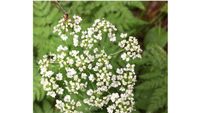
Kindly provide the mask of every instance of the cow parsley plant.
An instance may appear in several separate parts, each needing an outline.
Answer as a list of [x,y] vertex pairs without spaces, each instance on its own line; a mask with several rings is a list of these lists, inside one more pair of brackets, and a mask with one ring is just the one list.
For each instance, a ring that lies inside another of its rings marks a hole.
[[[134,60],[136,58],[141,58],[141,51],[140,46],[136,38],[125,33],[119,33],[116,27],[108,21],[104,19],[96,19],[91,27],[86,29],[82,29],[81,24],[82,18],[76,15],[68,19],[62,18],[54,28],[53,33],[57,34],[64,43],[55,48],[58,51],[55,53],[49,53],[48,55],[44,55],[42,59],[39,61],[41,78],[41,83],[48,96],[55,98],[56,102],[55,107],[59,109],[62,113],[85,113],[80,108],[83,106],[91,106],[88,108],[93,107],[102,109],[106,109],[107,113],[131,113],[134,109],[134,104],[135,104],[133,91],[136,80],[136,76],[134,70],[134,64],[130,63],[130,60]],[[108,53],[110,52],[106,51],[112,48],[104,48],[104,41],[109,39],[109,45],[118,47],[119,48],[112,53]],[[115,66],[112,61],[115,57],[119,57],[116,62],[124,62],[124,65],[120,66]]]

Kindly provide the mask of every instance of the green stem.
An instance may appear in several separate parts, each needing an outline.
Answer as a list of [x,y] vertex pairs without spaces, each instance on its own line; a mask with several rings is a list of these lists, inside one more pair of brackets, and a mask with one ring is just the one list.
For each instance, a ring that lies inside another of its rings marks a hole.
[[125,50],[121,50],[119,51],[118,51],[114,53],[110,54],[112,56],[121,52]]

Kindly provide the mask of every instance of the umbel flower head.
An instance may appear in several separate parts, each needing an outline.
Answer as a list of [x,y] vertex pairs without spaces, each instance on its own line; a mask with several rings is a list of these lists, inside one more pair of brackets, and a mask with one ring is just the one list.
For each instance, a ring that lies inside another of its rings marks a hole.
[[[55,107],[59,109],[62,113],[87,113],[86,111],[93,108],[100,109],[106,109],[107,113],[131,113],[134,109],[134,96],[133,91],[136,80],[136,76],[134,70],[134,64],[130,63],[130,61],[136,58],[141,58],[141,50],[136,38],[132,36],[129,36],[125,33],[119,33],[116,27],[108,21],[104,19],[96,19],[91,27],[84,30],[80,27],[82,18],[76,15],[66,21],[63,17],[54,28],[53,32],[57,34],[63,40],[63,44],[60,45],[56,48],[57,52],[46,55],[39,61],[41,78],[41,83],[48,96],[55,98],[56,102]],[[104,44],[109,43],[111,48],[105,48]],[[122,65],[116,65],[117,62],[123,62]],[[113,48],[118,48],[111,52],[109,52]]]

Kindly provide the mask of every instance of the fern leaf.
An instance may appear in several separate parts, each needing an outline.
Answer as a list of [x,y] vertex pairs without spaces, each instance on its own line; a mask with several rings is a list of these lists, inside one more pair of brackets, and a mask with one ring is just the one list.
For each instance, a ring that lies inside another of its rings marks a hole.
[[45,93],[40,83],[40,78],[42,78],[38,75],[37,77],[35,74],[33,82],[33,100],[36,101],[34,100],[40,101],[45,97]]
[[39,103],[34,103],[33,112],[36,113],[61,113],[59,111],[55,109],[55,107],[51,104],[50,103],[48,100],[44,100],[43,102]]
[[154,78],[150,80],[146,81],[145,81],[136,87],[137,89],[144,90],[148,90],[160,87],[165,83],[165,79],[162,77],[156,77],[158,78]]
[[156,89],[152,95],[150,99],[150,103],[147,109],[147,111],[152,113],[153,112],[154,112],[160,108],[164,107],[166,105],[167,101],[167,89],[165,87],[161,87],[161,88]]

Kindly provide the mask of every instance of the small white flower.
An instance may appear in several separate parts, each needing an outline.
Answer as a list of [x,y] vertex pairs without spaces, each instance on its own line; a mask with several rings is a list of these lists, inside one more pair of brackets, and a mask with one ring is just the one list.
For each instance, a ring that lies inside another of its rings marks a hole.
[[93,74],[90,74],[89,76],[89,80],[93,82],[94,82],[95,79]]
[[65,103],[66,102],[70,102],[71,98],[70,95],[66,95],[64,98]]
[[108,36],[109,37],[111,42],[112,42],[116,41],[116,37],[115,34],[109,33]]
[[99,35],[94,35],[94,39],[95,38],[99,40],[102,40],[102,38],[101,34],[97,34]]
[[110,86],[115,88],[119,86],[120,84],[121,83],[117,81],[113,81],[115,82],[112,82]]
[[78,81],[78,75],[74,75],[74,77],[73,75],[74,81]]
[[61,73],[57,73],[59,74],[56,74],[56,80],[62,80],[63,77]]
[[69,59],[68,58],[67,63],[71,65],[74,64],[74,60],[73,59]]
[[122,60],[126,60],[126,55],[127,57],[126,53],[123,53],[121,56]]
[[76,50],[72,50],[72,52],[71,50],[69,54],[72,56],[78,56],[76,55],[80,52]]
[[110,64],[109,64],[105,66],[109,69],[112,69],[112,65]]
[[63,34],[62,33],[61,38],[62,40],[66,41],[68,38],[68,36],[67,36]]
[[120,36],[122,38],[126,38],[127,37],[127,33],[121,33]]
[[124,92],[126,89],[124,87],[120,87],[120,89],[119,90]]
[[44,76],[46,77],[50,77],[55,73],[52,71],[47,71]]
[[64,89],[62,88],[58,88],[56,91],[57,93],[62,95],[64,91]]
[[49,82],[47,78],[41,78],[40,84],[41,83],[42,85],[46,85],[45,86],[49,84]]
[[69,49],[65,46],[59,45],[57,49],[58,53],[60,51],[65,51]]
[[125,46],[126,42],[126,40],[121,40],[123,41],[119,42],[119,46],[122,48]]
[[118,67],[116,73],[121,74],[123,74],[123,69],[120,69]]
[[82,20],[83,19],[79,16],[74,15],[73,17],[75,22],[75,24],[79,24]]
[[119,94],[117,93],[113,93],[111,96],[111,101],[113,102],[117,101],[115,100],[119,98]]
[[76,104],[77,107],[80,107],[81,105],[82,104],[78,101]]
[[77,47],[78,45],[78,35],[74,35],[73,42],[74,46]]
[[59,86],[57,84],[53,83],[52,87],[53,85],[53,89],[57,89]]
[[94,67],[93,68],[94,71],[98,71],[98,66],[96,66]]
[[62,53],[57,55],[57,58],[61,59],[65,59],[64,58],[66,55],[66,53],[62,52]]
[[97,53],[98,49],[99,48],[96,48],[92,51],[95,53]]
[[96,19],[94,22],[94,26],[95,25],[99,22],[100,22],[100,19]]
[[67,75],[69,78],[72,78],[73,76],[74,75],[77,73],[74,69],[75,68],[68,68],[66,69]]
[[92,37],[91,36],[94,32],[94,28],[89,28],[87,29],[88,37]]
[[52,97],[55,98],[56,94],[54,91],[49,91],[51,92],[47,92],[47,96],[48,95]]
[[116,41],[116,37],[114,36],[110,38],[111,43],[112,42]]
[[116,108],[116,106],[114,104],[108,107],[107,108],[107,112],[109,113],[113,113]]
[[87,92],[87,95],[90,96],[93,94],[93,90],[91,89],[90,88]]
[[89,64],[88,67],[88,69],[92,69],[92,64]]
[[81,27],[79,25],[75,25],[77,26],[74,26],[74,31],[77,33],[81,31]]
[[107,91],[108,90],[107,86],[103,86],[99,89],[102,91]]
[[43,67],[41,67],[40,70],[40,74],[44,74],[47,70],[47,68]]
[[55,105],[57,108],[62,110],[64,107],[64,103],[60,100],[56,100],[56,105]]
[[84,73],[82,73],[81,76],[81,78],[86,79],[87,77],[88,76]]

